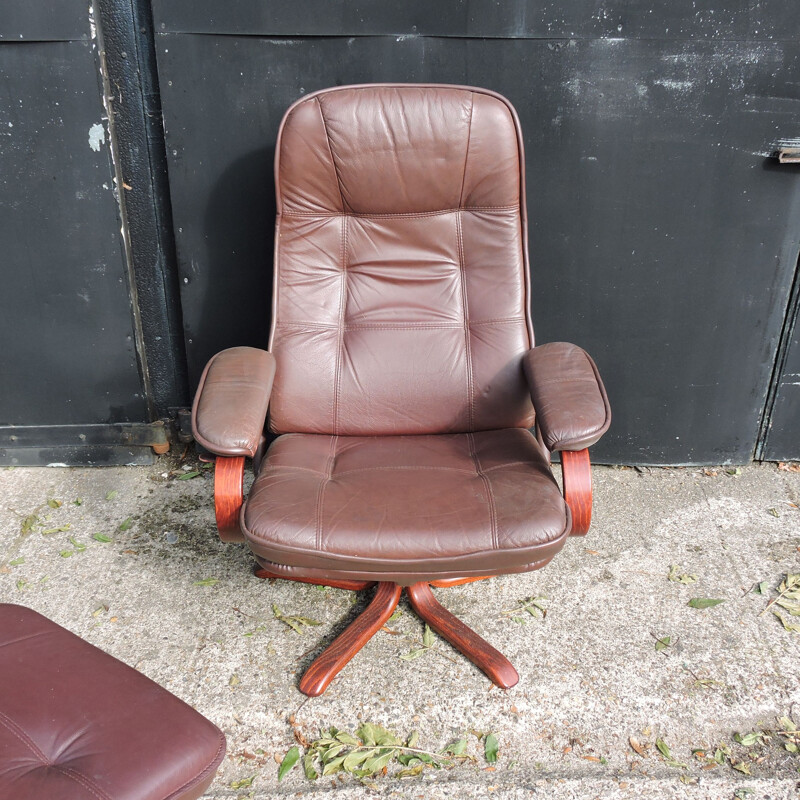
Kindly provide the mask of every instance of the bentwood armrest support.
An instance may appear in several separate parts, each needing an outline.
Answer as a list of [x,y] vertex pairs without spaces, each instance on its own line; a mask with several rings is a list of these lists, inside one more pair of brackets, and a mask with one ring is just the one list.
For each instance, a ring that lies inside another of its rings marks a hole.
[[591,465],[587,448],[596,442],[609,428],[611,417],[607,396],[596,366],[590,357],[580,348],[569,343],[555,342],[532,348],[522,359],[536,415],[536,421],[545,444],[551,451],[560,450],[565,500],[572,515],[571,535],[584,535],[588,532],[591,520],[592,498]]
[[201,377],[192,410],[192,428],[195,439],[209,451],[221,456],[244,456],[252,458],[256,453],[262,436],[275,374],[275,357],[267,351],[249,347],[235,347],[220,352],[209,361]]
[[248,347],[235,347],[220,352],[209,361],[201,377],[192,410],[192,427],[195,438],[204,447],[217,455],[215,470],[215,511],[219,536],[224,541],[245,541],[239,525],[239,515],[243,502],[243,476],[245,457],[254,457],[262,438],[275,372],[275,357],[267,351]]

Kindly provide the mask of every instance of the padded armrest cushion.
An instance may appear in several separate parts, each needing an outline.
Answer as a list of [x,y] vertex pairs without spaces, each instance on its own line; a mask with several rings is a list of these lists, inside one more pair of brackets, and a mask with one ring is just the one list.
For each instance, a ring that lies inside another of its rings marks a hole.
[[581,450],[594,444],[606,431],[610,425],[611,415],[607,396],[595,364],[585,351],[575,345],[562,342],[555,342],[536,347],[523,355],[523,363],[539,428],[548,450]]
[[276,367],[274,355],[266,351],[249,347],[235,347],[220,352],[209,361],[201,377],[192,410],[192,428],[195,439],[204,447],[215,454],[225,456],[254,456],[262,436]]

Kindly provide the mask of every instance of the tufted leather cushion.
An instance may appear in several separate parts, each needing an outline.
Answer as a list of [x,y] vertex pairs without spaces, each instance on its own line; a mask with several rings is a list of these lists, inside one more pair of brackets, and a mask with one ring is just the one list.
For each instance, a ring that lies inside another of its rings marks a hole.
[[30,609],[8,604],[0,604],[0,797],[9,800],[197,800],[208,788],[225,753],[225,740],[220,730],[187,705],[139,673]]
[[[250,548],[260,559],[292,567],[345,572],[352,576],[407,584],[449,575],[492,574],[516,571],[555,554],[563,544],[570,527],[568,512],[545,456],[532,434],[523,428],[433,436],[359,437],[299,434],[282,435],[272,444],[242,512],[243,528]],[[298,568],[297,574],[313,574]]]
[[485,90],[449,86],[382,85],[331,89],[303,98],[286,113],[279,136],[276,157],[278,208],[273,328],[270,348],[278,362],[270,412],[270,428],[275,432],[298,432],[355,436],[446,433],[532,426],[533,412],[520,360],[533,343],[529,322],[521,141],[515,113],[506,100]]

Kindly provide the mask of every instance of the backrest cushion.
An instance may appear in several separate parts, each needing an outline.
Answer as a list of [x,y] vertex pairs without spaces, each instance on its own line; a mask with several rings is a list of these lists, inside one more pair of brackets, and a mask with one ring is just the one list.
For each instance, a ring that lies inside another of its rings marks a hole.
[[271,431],[359,435],[429,434],[532,426],[533,414],[520,359],[533,344],[529,317],[521,143],[516,116],[506,100],[488,91],[463,87],[412,85],[372,85],[331,89],[308,96],[288,109],[280,130],[276,154],[277,220],[273,324],[270,348],[278,362],[270,409]]

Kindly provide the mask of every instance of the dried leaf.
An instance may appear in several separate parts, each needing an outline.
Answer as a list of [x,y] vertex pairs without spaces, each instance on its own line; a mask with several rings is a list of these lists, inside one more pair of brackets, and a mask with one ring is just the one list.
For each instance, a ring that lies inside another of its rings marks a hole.
[[725,602],[725,599],[694,598],[691,598],[687,605],[692,608],[699,609],[703,609],[710,608]]
[[251,777],[232,782],[229,786],[233,789],[239,789],[251,787],[257,775],[252,775]]
[[429,648],[434,644],[434,636],[433,632],[426,622],[423,637],[423,643],[424,647]]
[[48,535],[56,533],[65,532],[71,529],[71,524],[67,523],[67,524],[57,527],[49,529],[42,530],[42,535]]
[[192,471],[186,472],[178,476],[177,480],[189,480],[198,477],[202,473],[196,470]]
[[738,771],[748,776],[752,775],[749,764],[745,762],[735,762],[731,761],[730,764],[733,769]]
[[775,600],[775,604],[787,610],[792,616],[800,616],[800,601],[789,599],[789,595]]
[[498,740],[495,734],[491,733],[484,738],[484,751],[486,762],[493,763],[498,760],[499,744]]
[[660,738],[656,740],[656,745],[664,760],[669,766],[680,768],[687,768],[687,765],[674,759],[672,755],[669,747],[663,739]]
[[683,584],[691,584],[697,582],[697,575],[693,574],[682,573],[680,565],[674,564],[670,566],[668,581],[677,582]]
[[419,764],[413,768],[409,768],[401,770],[393,776],[397,778],[402,778],[415,777],[421,774],[424,768],[424,764]]
[[239,685],[241,681],[236,673],[235,673],[233,674],[232,674],[229,680],[229,686],[231,687],[235,687]]
[[342,767],[345,771],[352,772],[359,766],[363,764],[378,753],[378,749],[374,748],[369,750],[355,750],[348,754],[342,763]]
[[21,525],[21,533],[25,535],[31,532],[36,525],[40,524],[40,521],[37,512],[33,512],[26,517],[23,521]]
[[784,471],[796,472],[800,472],[800,463],[782,462],[778,462],[778,469]]
[[633,750],[640,756],[645,757],[646,755],[646,749],[639,742],[635,737],[629,737],[629,743]]
[[446,747],[443,751],[443,753],[449,753],[453,755],[458,756],[463,755],[466,751],[467,743],[466,739],[462,738],[452,743]]
[[786,619],[777,611],[773,609],[772,612],[781,622],[785,630],[800,633],[800,624],[791,622]]
[[314,765],[314,751],[309,751],[304,755],[303,762],[303,767],[306,778],[310,780],[315,780],[319,777]]
[[369,723],[363,723],[356,732],[356,735],[362,740],[364,744],[369,746],[380,745],[387,745],[396,746],[401,744],[400,740],[392,733],[383,727]]
[[300,757],[300,753],[297,746],[293,746],[286,753],[279,767],[278,774],[278,781],[282,780],[285,775],[291,770],[298,761]]
[[288,615],[284,615],[274,603],[272,607],[274,617],[285,624],[300,635],[304,632],[304,626],[318,626],[323,623],[307,617]]

